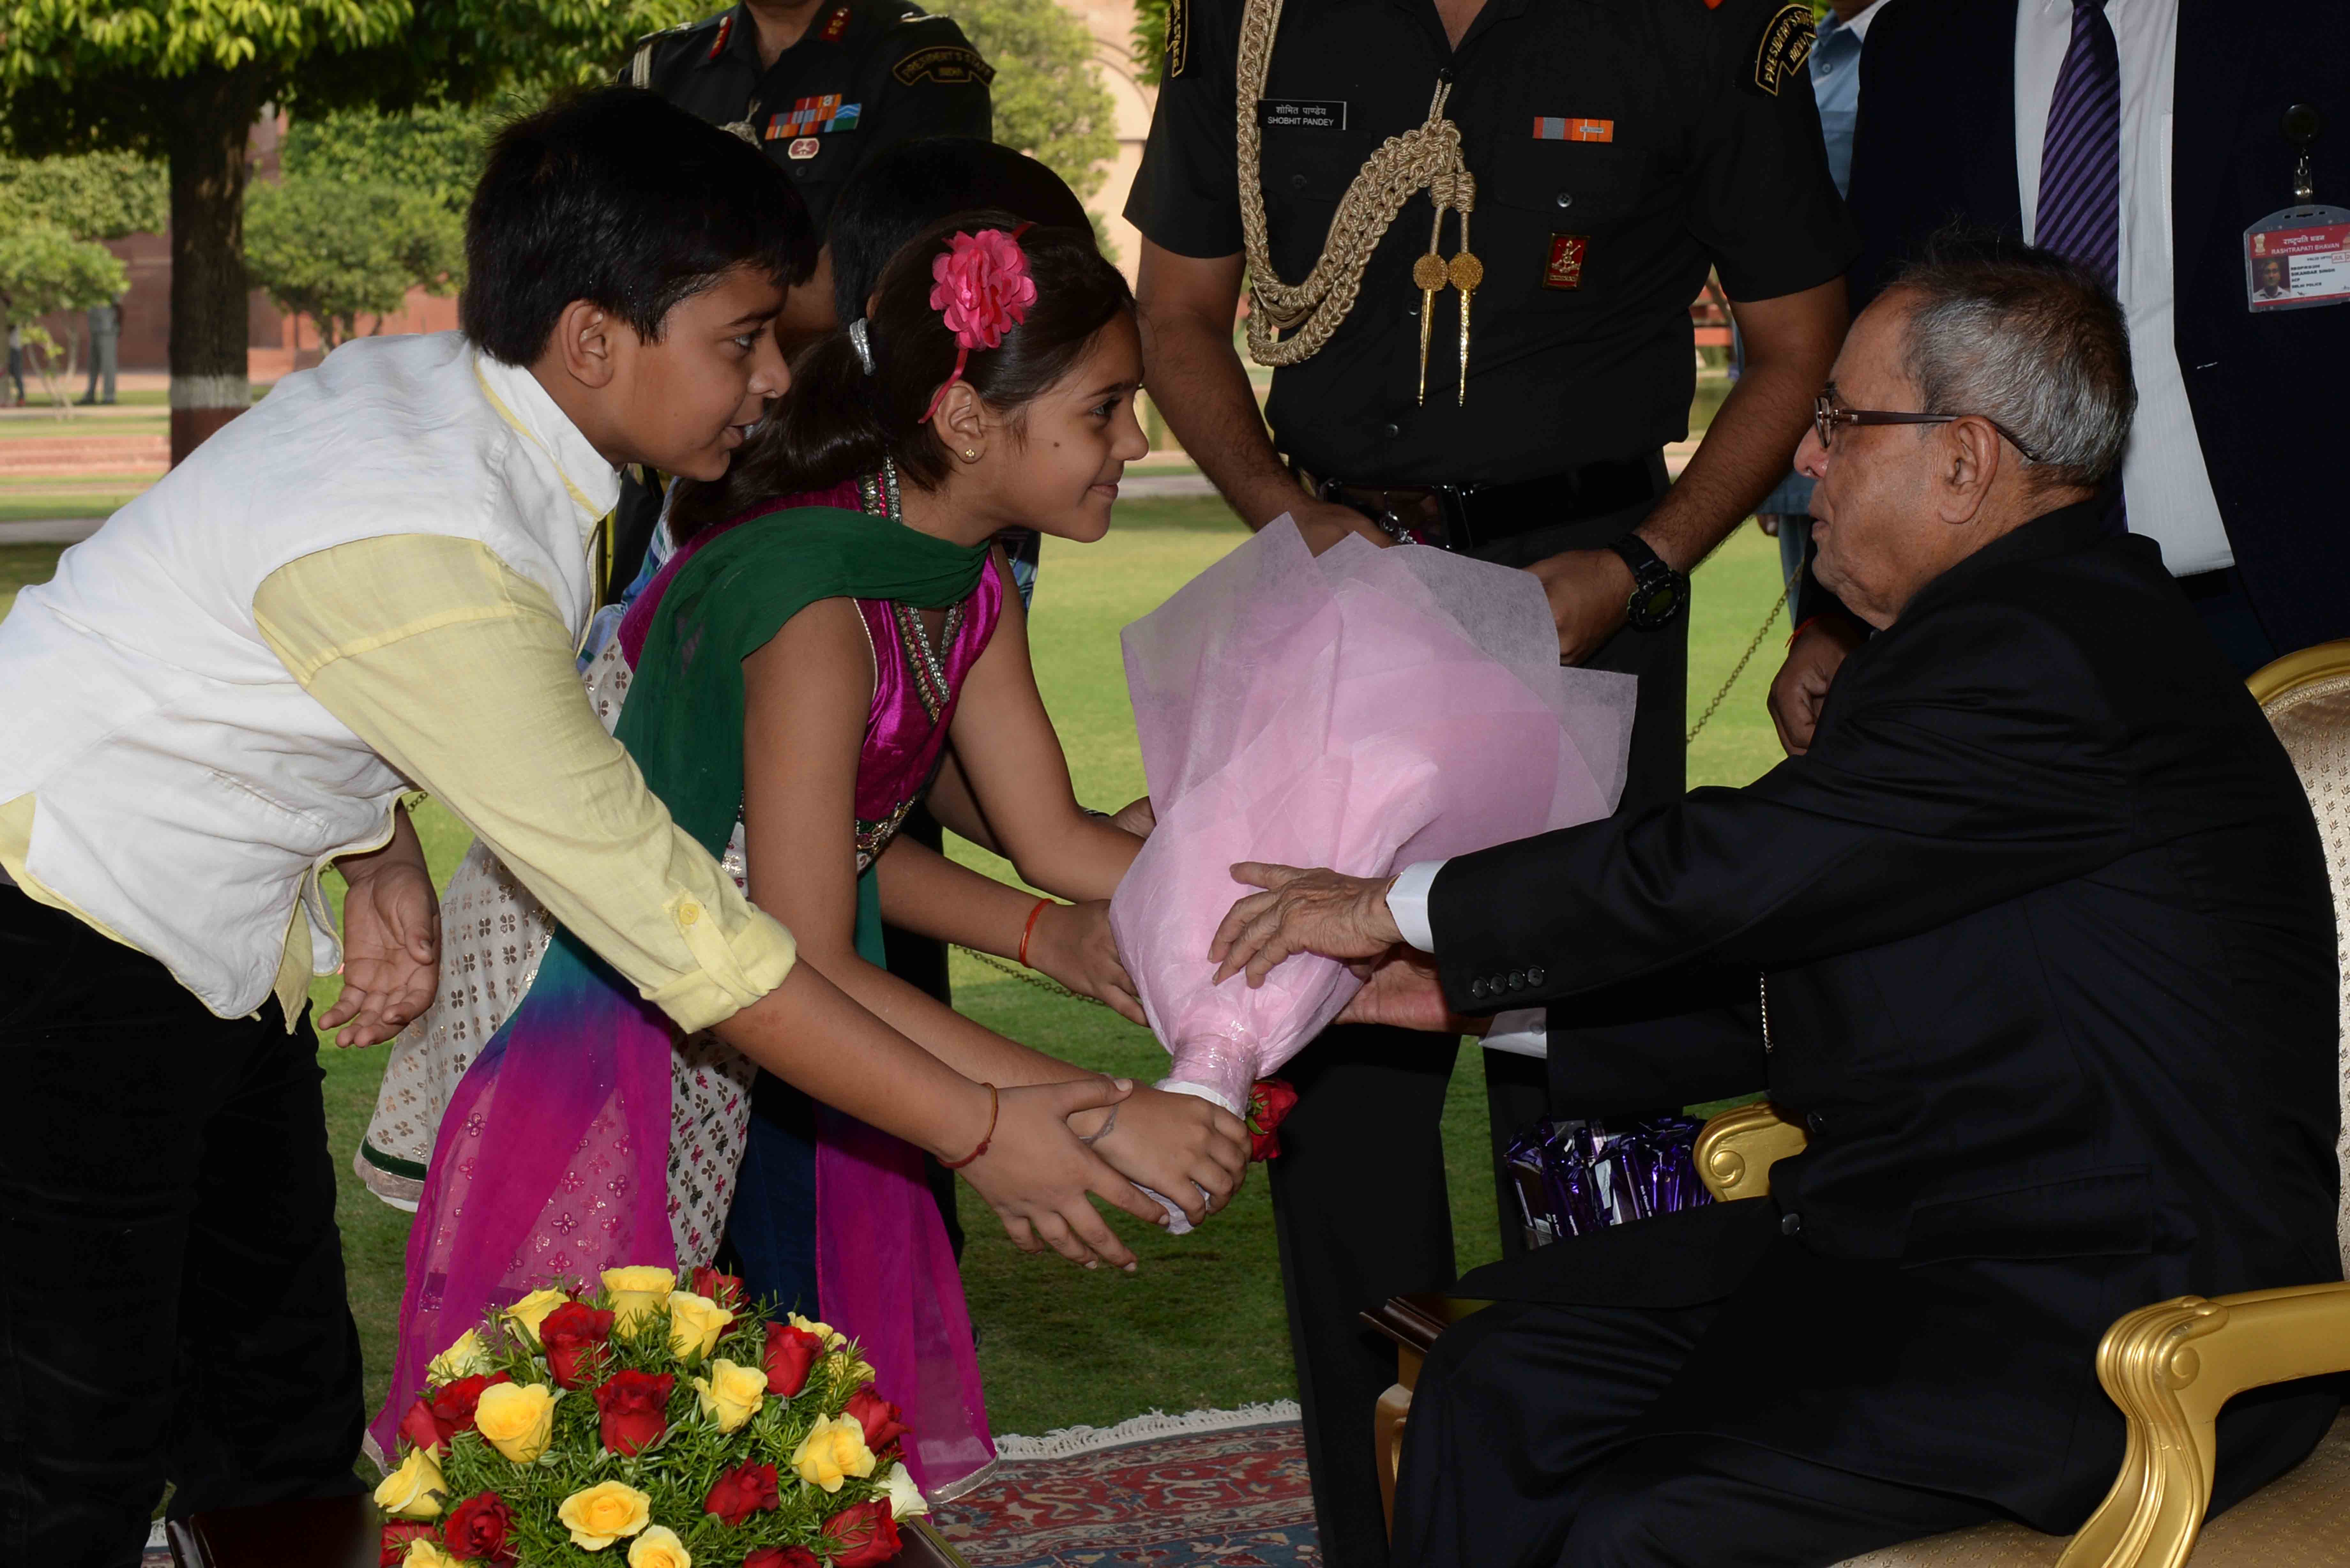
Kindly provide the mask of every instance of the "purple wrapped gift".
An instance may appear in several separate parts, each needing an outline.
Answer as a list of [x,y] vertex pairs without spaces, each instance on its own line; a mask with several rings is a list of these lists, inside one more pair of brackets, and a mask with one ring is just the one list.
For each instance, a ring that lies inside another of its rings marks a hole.
[[1516,1137],[1505,1152],[1530,1246],[1543,1246],[1561,1237],[1586,1234],[1602,1227],[1709,1204],[1713,1200],[1695,1169],[1692,1147],[1701,1124],[1686,1116],[1668,1116],[1646,1119],[1618,1130],[1591,1120],[1541,1120]]

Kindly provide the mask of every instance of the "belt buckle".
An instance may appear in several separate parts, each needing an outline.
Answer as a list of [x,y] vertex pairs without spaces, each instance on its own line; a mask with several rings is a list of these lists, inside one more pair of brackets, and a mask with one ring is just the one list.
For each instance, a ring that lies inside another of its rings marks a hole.
[[1379,510],[1375,512],[1367,505],[1348,498],[1345,493],[1349,489],[1364,490],[1367,487],[1350,486],[1333,478],[1318,481],[1315,488],[1320,499],[1347,506],[1362,514],[1391,539],[1399,543],[1412,542],[1409,525],[1396,513],[1388,498],[1393,491],[1383,489],[1370,493],[1380,496]]
[[1438,502],[1439,514],[1443,526],[1443,548],[1457,553],[1464,553],[1476,547],[1479,542],[1469,519],[1469,501],[1478,485],[1443,483],[1430,486]]

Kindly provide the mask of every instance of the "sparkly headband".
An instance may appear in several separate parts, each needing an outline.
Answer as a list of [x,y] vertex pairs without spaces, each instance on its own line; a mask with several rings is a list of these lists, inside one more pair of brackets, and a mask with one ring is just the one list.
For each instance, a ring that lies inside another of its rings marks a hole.
[[876,363],[870,342],[868,320],[861,316],[848,327],[848,336],[856,353],[863,373],[869,377],[875,373]]
[[958,231],[951,237],[947,250],[932,260],[933,286],[929,302],[956,337],[958,351],[953,369],[936,392],[920,421],[927,424],[935,415],[948,389],[963,376],[972,350],[996,348],[1009,328],[1021,323],[1038,295],[1018,237],[1033,225],[1024,223],[1011,232],[987,228],[974,234]]

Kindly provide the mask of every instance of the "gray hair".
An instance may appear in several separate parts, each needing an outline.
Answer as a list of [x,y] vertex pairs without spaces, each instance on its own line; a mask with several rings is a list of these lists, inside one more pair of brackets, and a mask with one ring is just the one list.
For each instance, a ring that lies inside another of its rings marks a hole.
[[1919,392],[1924,412],[1981,416],[2000,425],[2037,457],[2029,472],[2039,488],[2096,487],[2119,465],[2137,403],[2126,321],[2114,296],[2095,277],[2070,260],[1994,235],[1945,230],[1893,281],[1909,304],[1903,366]]

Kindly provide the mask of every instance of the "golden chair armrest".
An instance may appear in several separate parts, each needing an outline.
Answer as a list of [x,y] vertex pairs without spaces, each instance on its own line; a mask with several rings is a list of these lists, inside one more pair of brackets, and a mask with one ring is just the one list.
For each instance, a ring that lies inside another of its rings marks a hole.
[[2215,1467],[2215,1417],[2229,1398],[2254,1386],[2350,1370],[2350,1283],[2335,1282],[2207,1298],[2189,1295],[2140,1308],[2116,1320],[2099,1344],[2098,1379],[2128,1421],[2125,1455],[2116,1484],[2065,1551],[2058,1568],[2181,1568],[2192,1549],[2210,1503]]
[[1737,1107],[1716,1115],[1705,1124],[1694,1144],[1693,1158],[1700,1176],[1716,1199],[1725,1201],[1766,1196],[1770,1190],[1769,1169],[1776,1161],[1802,1152],[1808,1140],[1802,1124],[1786,1117],[1766,1102]]

